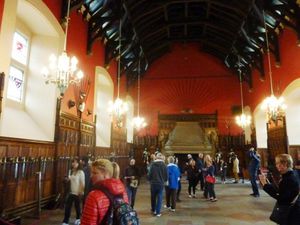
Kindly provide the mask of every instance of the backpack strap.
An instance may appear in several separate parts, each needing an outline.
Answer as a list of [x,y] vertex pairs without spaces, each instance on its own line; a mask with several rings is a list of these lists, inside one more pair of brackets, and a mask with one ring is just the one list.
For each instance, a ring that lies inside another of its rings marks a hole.
[[114,203],[115,198],[119,197],[122,198],[123,198],[123,194],[117,195],[113,195],[106,187],[99,185],[97,185],[93,187],[93,190],[99,190],[104,193],[109,200],[110,202],[111,207]]

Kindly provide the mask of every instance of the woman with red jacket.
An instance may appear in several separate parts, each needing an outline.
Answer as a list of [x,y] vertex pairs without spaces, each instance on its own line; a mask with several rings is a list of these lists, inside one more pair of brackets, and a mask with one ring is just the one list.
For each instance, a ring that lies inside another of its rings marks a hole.
[[[100,186],[106,188],[111,194],[116,195],[123,195],[124,201],[128,203],[128,199],[127,194],[125,188],[123,184],[119,178],[119,170],[120,172],[119,165],[106,159],[99,159],[92,163],[91,177],[92,181],[94,187]],[[81,220],[81,225],[97,225],[101,223],[105,217],[108,211],[110,204],[108,197],[100,190],[96,188],[90,192],[87,197],[84,208]]]

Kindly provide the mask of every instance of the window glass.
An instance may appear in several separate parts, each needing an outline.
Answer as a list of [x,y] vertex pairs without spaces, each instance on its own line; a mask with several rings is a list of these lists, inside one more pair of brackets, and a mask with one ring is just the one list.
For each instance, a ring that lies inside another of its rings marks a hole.
[[26,65],[28,52],[28,39],[19,33],[17,32],[14,33],[12,52],[12,58],[20,63],[21,63],[24,65]]
[[8,98],[15,101],[21,102],[22,100],[22,95],[24,83],[24,71],[13,66],[11,66],[10,69],[9,73],[9,77],[7,93],[7,98]]

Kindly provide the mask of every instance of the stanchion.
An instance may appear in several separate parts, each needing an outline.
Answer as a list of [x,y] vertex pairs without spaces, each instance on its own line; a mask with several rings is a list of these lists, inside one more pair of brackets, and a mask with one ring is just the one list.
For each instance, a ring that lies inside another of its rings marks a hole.
[[41,211],[41,171],[37,172],[36,173],[36,183],[37,193],[36,191],[37,197],[36,195],[37,199],[37,218],[40,219]]

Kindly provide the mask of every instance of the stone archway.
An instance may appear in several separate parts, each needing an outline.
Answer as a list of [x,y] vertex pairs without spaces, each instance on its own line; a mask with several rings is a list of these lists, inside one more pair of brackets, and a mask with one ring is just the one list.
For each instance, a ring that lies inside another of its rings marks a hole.
[[95,80],[95,89],[94,104],[95,114],[97,115],[96,120],[96,146],[103,147],[110,147],[111,143],[111,117],[107,109],[108,107],[108,102],[113,100],[114,85],[109,73],[103,67],[97,66],[95,73],[96,73]]

